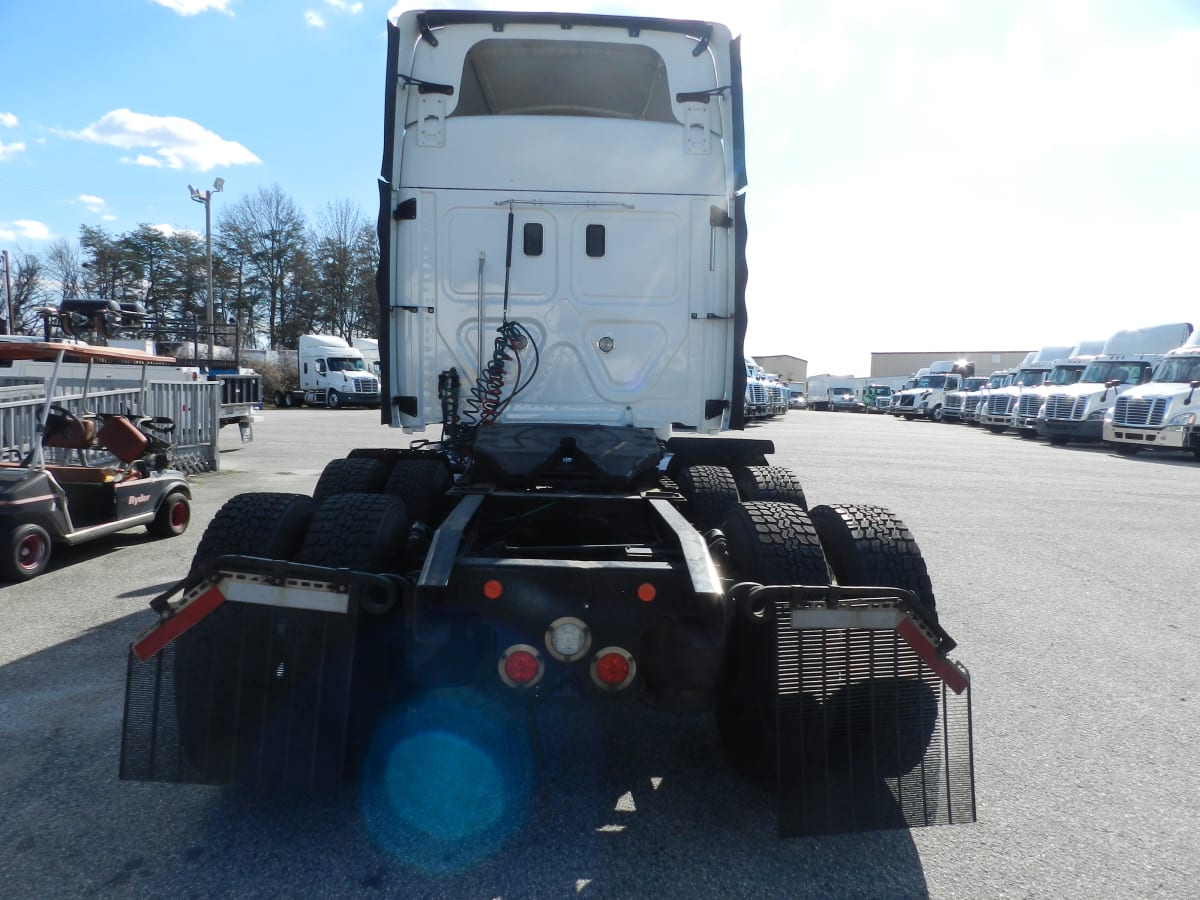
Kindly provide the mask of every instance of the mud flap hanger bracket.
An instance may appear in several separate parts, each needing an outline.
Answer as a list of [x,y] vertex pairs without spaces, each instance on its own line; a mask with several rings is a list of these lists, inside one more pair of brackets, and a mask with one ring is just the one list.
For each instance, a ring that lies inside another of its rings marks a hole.
[[[132,649],[136,656],[144,661],[210,614],[226,600],[270,606],[286,606],[342,614],[349,612],[352,598],[365,612],[378,614],[392,609],[412,582],[399,576],[382,575],[247,556],[225,555],[206,561],[197,571],[151,600],[149,604],[160,620],[133,642]],[[177,603],[170,602],[175,594],[183,594]]]
[[906,589],[854,586],[767,586],[745,583],[735,586],[732,592],[739,611],[773,609],[777,601],[786,601],[791,614],[791,627],[796,630],[852,629],[870,631],[893,631],[958,695],[969,686],[969,675],[964,667],[947,658],[957,644],[940,625],[915,593]]

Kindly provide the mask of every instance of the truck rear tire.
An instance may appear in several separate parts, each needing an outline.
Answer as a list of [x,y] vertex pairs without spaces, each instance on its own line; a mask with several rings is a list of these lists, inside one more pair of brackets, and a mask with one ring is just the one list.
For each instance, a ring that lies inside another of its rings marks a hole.
[[446,493],[454,483],[446,466],[440,459],[401,458],[394,465],[383,489],[386,494],[399,496],[404,502],[411,523],[422,522],[432,528],[439,526],[445,514]]
[[807,502],[800,480],[790,468],[779,466],[739,466],[732,470],[739,495],[744,500],[755,500],[789,502],[797,505],[802,509],[807,510]]
[[227,554],[240,554],[274,559],[293,560],[302,545],[315,509],[315,502],[306,495],[291,493],[254,492],[235,495],[219,509],[208,525],[195,552],[191,566],[193,572],[205,561]]
[[351,493],[381,493],[388,481],[389,473],[389,465],[380,459],[367,457],[348,457],[335,459],[326,464],[313,491],[313,499],[319,503],[332,496]]
[[736,482],[732,473],[727,467],[710,465],[693,465],[681,468],[675,476],[680,491],[688,502],[684,513],[699,531],[703,532],[715,528],[720,524],[728,509],[737,504],[740,499]]
[[297,556],[297,562],[377,573],[390,570],[402,557],[408,539],[409,521],[402,499],[397,496],[371,493],[346,493],[326,497],[317,507],[303,544]]
[[835,578],[839,584],[849,586],[895,587],[909,590],[916,594],[936,620],[936,604],[931,582],[923,556],[910,531],[896,515],[886,508],[867,505],[822,505],[813,508],[809,514],[819,536]]
[[[716,725],[725,755],[740,774],[755,781],[769,781],[775,778],[777,762],[776,745],[775,625],[773,608],[759,611],[759,618],[736,616],[727,642],[726,671],[715,709]],[[735,579],[770,585],[791,584],[824,585],[829,583],[829,572],[819,537],[807,513],[795,504],[775,501],[751,501],[731,507],[722,525],[727,540],[730,562]]]

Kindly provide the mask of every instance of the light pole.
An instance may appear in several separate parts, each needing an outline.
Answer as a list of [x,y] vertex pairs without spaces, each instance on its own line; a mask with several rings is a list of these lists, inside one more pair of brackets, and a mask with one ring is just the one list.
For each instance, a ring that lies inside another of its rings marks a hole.
[[194,201],[204,204],[206,216],[207,293],[206,308],[206,316],[208,327],[208,356],[210,368],[214,357],[214,339],[215,323],[213,289],[211,236],[211,198],[213,194],[223,190],[224,178],[217,177],[214,181],[212,190],[200,191],[190,185],[189,190]]

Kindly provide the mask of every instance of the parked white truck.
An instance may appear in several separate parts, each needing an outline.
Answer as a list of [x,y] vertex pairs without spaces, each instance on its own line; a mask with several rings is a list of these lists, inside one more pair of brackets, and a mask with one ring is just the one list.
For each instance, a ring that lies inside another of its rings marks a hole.
[[808,394],[809,408],[818,411],[840,411],[865,412],[865,406],[855,395],[855,380],[852,375],[842,376],[827,374],[819,374],[808,377]]
[[1078,382],[1089,364],[1103,349],[1105,341],[1101,340],[1079,342],[1065,359],[1057,360],[1041,384],[1022,390],[1013,409],[1012,426],[1019,436],[1026,439],[1037,438],[1037,418],[1051,389],[1069,386]]
[[616,739],[613,704],[642,704],[662,712],[665,729],[681,714],[708,713],[731,765],[774,788],[782,836],[971,821],[975,818],[968,672],[950,659],[926,565],[910,532],[892,512],[871,504],[809,505],[793,470],[767,464],[770,440],[716,435],[743,426],[746,253],[740,44],[718,23],[610,15],[465,10],[404,12],[388,29],[385,142],[379,192],[381,352],[385,378],[382,423],[409,432],[436,431],[423,445],[365,446],[328,463],[312,492],[235,495],[211,519],[186,578],[150,603],[158,619],[132,646],[120,774],[127,779],[234,784],[283,793],[337,791],[348,772],[368,823],[381,823],[393,843],[435,860],[482,845],[488,854],[537,807],[541,764],[588,747],[548,730],[591,710],[600,743]]
[[1130,388],[1120,395],[1104,420],[1103,440],[1122,455],[1133,455],[1145,448],[1189,450],[1200,461],[1200,346],[1200,332],[1194,332],[1183,346],[1168,352],[1155,370],[1151,382]]
[[1037,420],[1037,433],[1054,445],[1064,445],[1071,441],[1098,442],[1103,438],[1104,419],[1122,393],[1151,380],[1154,369],[1169,351],[1183,345],[1193,333],[1191,323],[1173,323],[1139,329],[1118,331],[1106,341],[1101,353],[1088,365],[1077,384],[1048,390]]
[[315,405],[336,409],[348,406],[379,407],[381,400],[380,379],[370,371],[363,353],[337,335],[300,335],[297,356],[299,390],[279,390],[275,397],[277,406]]
[[1013,427],[1013,414],[1023,392],[1043,384],[1056,362],[1069,356],[1075,345],[1051,345],[1030,353],[1018,368],[1012,380],[1007,386],[990,390],[985,398],[979,402],[978,422],[993,433],[1001,433]]
[[965,378],[974,375],[974,364],[965,360],[944,360],[932,362],[926,373],[918,376],[915,386],[901,391],[897,402],[891,411],[907,420],[926,418],[932,421],[941,422],[946,392],[960,389]]

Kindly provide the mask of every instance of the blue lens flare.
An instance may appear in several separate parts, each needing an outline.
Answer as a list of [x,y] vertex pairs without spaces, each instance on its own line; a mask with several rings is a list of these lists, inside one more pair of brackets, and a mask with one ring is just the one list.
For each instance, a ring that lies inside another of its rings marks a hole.
[[523,711],[509,707],[469,690],[433,691],[384,719],[373,735],[363,771],[361,803],[366,826],[377,844],[405,864],[434,875],[465,870],[498,851],[524,822],[533,786],[533,766]]

